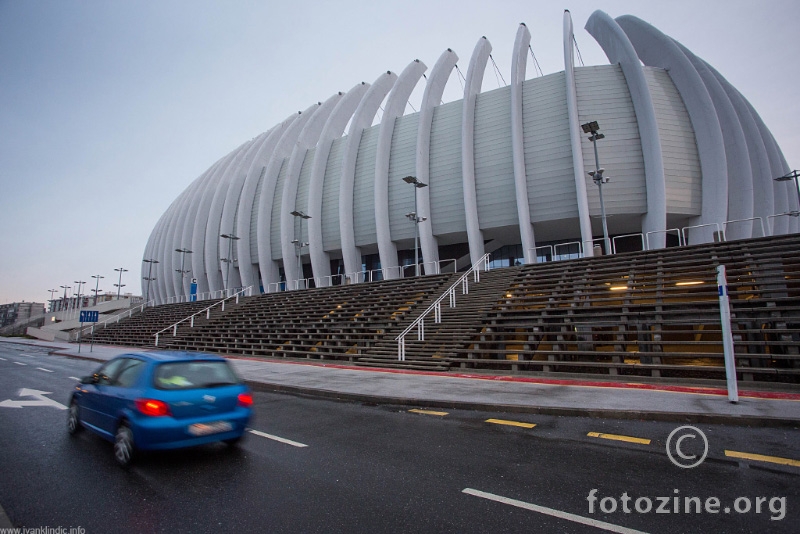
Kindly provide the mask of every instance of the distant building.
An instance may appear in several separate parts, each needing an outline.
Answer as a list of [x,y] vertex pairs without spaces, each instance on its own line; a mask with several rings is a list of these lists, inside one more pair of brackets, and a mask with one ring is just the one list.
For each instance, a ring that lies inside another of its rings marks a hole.
[[22,302],[20,303],[15,303],[0,305],[0,328],[20,322],[26,321],[32,317],[45,314],[45,305],[42,303]]

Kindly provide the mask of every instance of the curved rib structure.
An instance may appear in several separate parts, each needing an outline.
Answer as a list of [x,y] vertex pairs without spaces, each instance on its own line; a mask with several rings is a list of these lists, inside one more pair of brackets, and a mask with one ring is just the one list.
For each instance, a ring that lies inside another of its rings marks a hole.
[[[200,293],[249,286],[268,292],[290,287],[301,271],[294,240],[307,243],[316,286],[343,281],[330,275],[332,262],[342,257],[347,284],[383,277],[408,276],[398,266],[398,256],[411,257],[414,231],[419,230],[426,275],[437,260],[464,267],[491,251],[498,265],[536,261],[536,245],[555,256],[574,255],[579,241],[586,255],[593,254],[590,212],[598,207],[584,168],[594,163],[593,147],[579,129],[582,122],[597,120],[605,137],[600,143],[601,162],[611,180],[605,203],[612,238],[638,233],[650,248],[678,245],[675,229],[688,231],[692,244],[711,240],[718,225],[730,239],[761,236],[762,221],[767,233],[798,232],[798,197],[792,183],[774,181],[789,171],[778,144],[748,101],[717,71],[693,52],[634,16],[614,18],[598,10],[587,20],[586,29],[602,47],[611,65],[576,67],[573,60],[573,26],[569,11],[563,15],[565,71],[526,80],[527,51],[532,36],[524,24],[518,27],[512,56],[511,86],[480,92],[492,45],[482,37],[473,50],[462,100],[442,104],[445,86],[459,57],[450,49],[440,55],[427,81],[419,113],[403,116],[408,99],[426,68],[416,59],[398,76],[387,70],[370,85],[363,82],[288,118],[219,159],[177,196],[156,223],[143,251],[142,273],[152,274],[150,297],[159,304],[187,298],[194,277]],[[398,181],[409,173],[428,186],[415,190],[418,216],[427,218],[414,229],[402,217],[412,200],[410,188]],[[305,211],[311,218],[300,224],[291,211]],[[631,247],[616,240],[617,253]],[[379,124],[372,125],[379,109],[384,111]],[[221,240],[220,234],[234,234],[237,240]],[[175,249],[190,249],[184,256]]]
[[404,70],[398,78],[388,97],[379,132],[375,160],[374,204],[377,241],[381,264],[384,270],[384,279],[399,278],[397,249],[395,244],[392,240],[389,219],[389,169],[391,142],[394,131],[395,119],[402,115],[411,93],[427,68],[425,64],[418,60],[414,60]]
[[514,170],[514,176],[521,243],[524,260],[526,264],[536,263],[534,230],[531,222],[530,209],[527,193],[527,175],[525,167],[523,117],[522,101],[523,83],[525,79],[527,62],[527,55],[531,39],[531,35],[525,23],[519,25],[515,41],[512,59],[511,84],[511,117],[512,151]]
[[466,78],[463,105],[461,135],[462,173],[466,228],[470,254],[470,265],[476,262],[485,254],[483,235],[481,231],[478,213],[477,195],[474,154],[475,118],[475,109],[477,96],[480,90],[484,73],[492,48],[485,36],[479,39],[472,54]]
[[[430,185],[430,153],[431,133],[434,111],[441,101],[444,90],[452,70],[456,65],[459,58],[455,52],[448,48],[440,56],[430,73],[425,89],[419,114],[417,141],[416,177],[418,181]],[[420,241],[423,258],[426,263],[438,263],[439,259],[438,243],[436,238],[433,234],[433,223],[431,211],[430,192],[430,187],[424,187],[416,190],[419,215],[428,219],[419,223]]]

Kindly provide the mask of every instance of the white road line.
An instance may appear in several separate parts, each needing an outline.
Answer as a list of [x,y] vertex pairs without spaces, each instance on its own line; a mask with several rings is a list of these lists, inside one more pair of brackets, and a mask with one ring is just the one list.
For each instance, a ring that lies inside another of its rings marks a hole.
[[8,361],[4,358],[0,358],[0,360],[4,361]]
[[20,362],[14,361],[15,364],[22,366],[26,366],[27,364]]
[[69,378],[77,381],[80,381],[80,378],[71,376],[67,378]]
[[47,369],[39,367],[37,367],[37,370],[39,370],[50,373],[53,373],[54,371]]
[[286,444],[299,448],[308,447],[308,445],[297,442],[290,440],[251,429],[249,432],[256,435]]
[[590,526],[611,532],[626,534],[645,534],[641,531],[624,527],[553,509],[485,492],[469,488],[465,488],[462,492],[470,495],[532,511],[558,518]]

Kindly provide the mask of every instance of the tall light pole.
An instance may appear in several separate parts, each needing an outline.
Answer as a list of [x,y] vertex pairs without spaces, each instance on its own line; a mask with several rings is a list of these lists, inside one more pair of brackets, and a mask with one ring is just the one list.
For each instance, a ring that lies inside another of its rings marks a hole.
[[307,242],[302,242],[303,221],[311,218],[311,216],[299,210],[295,210],[290,214],[296,217],[300,218],[300,238],[292,241],[297,248],[298,262],[298,290],[299,288],[299,282],[302,277],[302,248],[310,244]]
[[121,268],[115,268],[114,270],[119,272],[119,280],[118,284],[114,284],[114,286],[118,287],[118,293],[117,300],[121,299],[120,298],[121,288],[125,286],[124,284],[121,284],[121,280],[123,272],[127,272],[127,269]]
[[93,276],[91,277],[96,279],[96,287],[94,291],[95,294],[94,299],[94,306],[98,305],[97,304],[97,298],[99,286],[99,280],[105,277],[98,275],[91,275]]
[[80,302],[81,294],[81,289],[82,285],[86,283],[85,281],[75,281],[74,283],[78,284],[77,299],[77,308],[79,311],[82,306],[81,305],[81,300]]
[[[798,183],[798,179],[800,176],[800,171],[794,170],[780,177],[774,178],[774,180],[778,182],[782,182],[792,180],[794,181],[794,188],[796,193],[798,197],[798,202],[800,206],[800,187]],[[790,214],[795,215],[791,211],[790,209]]]
[[191,271],[184,269],[185,262],[185,258],[186,254],[191,254],[194,252],[185,247],[179,249],[175,249],[175,252],[181,253],[181,265],[180,269],[175,271],[180,273],[181,277],[181,290],[182,292],[184,287],[183,280],[186,273]]
[[149,267],[148,276],[144,279],[148,281],[146,298],[145,303],[149,302],[149,298],[151,282],[157,278],[152,277],[152,270],[153,264],[159,263],[159,261],[151,258],[152,259],[146,259],[142,261],[148,263]]
[[226,272],[225,289],[230,289],[230,266],[233,261],[233,255],[232,246],[234,241],[241,239],[232,233],[228,234],[221,234],[220,237],[228,240],[228,254],[226,258],[221,258],[221,262],[222,261],[226,263]]
[[583,132],[591,134],[589,138],[594,147],[596,170],[588,173],[592,178],[594,182],[598,187],[599,191],[599,197],[601,208],[602,223],[605,247],[605,254],[611,253],[611,249],[607,225],[607,219],[604,204],[602,185],[609,182],[609,177],[603,177],[604,169],[599,167],[599,161],[598,150],[596,141],[604,138],[604,134],[599,133],[599,126],[596,120],[582,125]]
[[414,185],[414,212],[406,214],[406,217],[410,219],[415,225],[415,243],[414,247],[415,257],[415,276],[419,276],[419,247],[418,243],[419,239],[419,223],[427,220],[427,217],[418,217],[417,190],[428,186],[426,185],[428,184],[418,181],[416,177],[411,176],[407,176],[402,179],[407,183]]
[[53,313],[53,303],[54,299],[53,298],[53,294],[59,290],[56,289],[50,289],[46,290],[51,293],[50,294],[51,296],[49,301],[50,305],[50,313]]
[[68,285],[61,285],[60,287],[64,289],[64,294],[62,307],[61,311],[65,311],[66,310],[67,302],[67,291],[72,287]]

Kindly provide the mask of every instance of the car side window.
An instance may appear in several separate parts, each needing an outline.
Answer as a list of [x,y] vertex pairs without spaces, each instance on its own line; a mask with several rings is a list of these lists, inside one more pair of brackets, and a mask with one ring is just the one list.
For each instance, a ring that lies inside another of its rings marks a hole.
[[110,385],[114,377],[119,370],[129,359],[127,358],[119,358],[121,359],[116,359],[109,362],[100,367],[93,375],[98,385]]
[[125,361],[127,365],[119,371],[113,383],[113,385],[120,387],[130,387],[134,385],[145,368],[144,362],[136,359],[129,359]]

